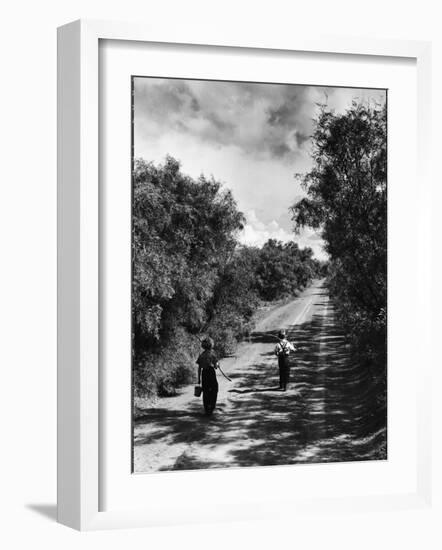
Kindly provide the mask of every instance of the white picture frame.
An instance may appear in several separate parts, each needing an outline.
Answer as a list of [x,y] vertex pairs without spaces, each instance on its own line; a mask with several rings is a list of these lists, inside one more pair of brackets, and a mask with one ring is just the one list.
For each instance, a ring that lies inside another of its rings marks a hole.
[[[430,80],[431,48],[430,43],[337,37],[281,36],[277,42],[267,43],[264,36],[244,39],[224,29],[217,35],[206,36],[203,28],[197,36],[187,36],[185,29],[170,36],[141,24],[95,21],[76,21],[58,29],[58,416],[58,522],[80,530],[149,526],[174,522],[164,509],[143,508],[101,511],[100,500],[100,313],[100,249],[99,220],[100,204],[99,169],[99,40],[114,40],[237,48],[268,49],[274,51],[295,51],[339,55],[412,58],[417,64],[418,164],[420,193],[419,226],[419,276],[422,349],[427,348],[430,331],[428,325],[431,292],[430,287],[431,218],[424,205],[431,192],[429,169]],[[417,408],[417,483],[415,492],[326,499],[316,498],[295,502],[284,496],[284,506],[292,511],[363,510],[427,506],[431,498],[430,383],[431,357],[420,366],[422,375],[416,388]],[[274,513],[262,501],[254,508],[239,510],[233,507],[231,513],[222,514],[221,519],[255,518]],[[182,521],[220,520],[219,511],[215,508],[195,514],[193,520],[183,513]]]

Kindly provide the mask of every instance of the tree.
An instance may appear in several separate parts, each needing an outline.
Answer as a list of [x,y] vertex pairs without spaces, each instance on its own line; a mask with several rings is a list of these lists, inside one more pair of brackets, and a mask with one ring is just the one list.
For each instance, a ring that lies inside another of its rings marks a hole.
[[306,225],[320,230],[330,257],[329,276],[329,286],[342,319],[351,335],[356,348],[378,380],[385,380],[386,356],[387,249],[387,153],[386,108],[353,103],[350,109],[339,115],[323,106],[316,123],[313,139],[313,170],[300,178],[308,196],[291,207],[296,230]]
[[244,219],[230,191],[224,190],[218,181],[201,176],[197,181],[181,173],[179,161],[167,156],[165,163],[157,166],[139,159],[135,162],[133,176],[133,212],[132,326],[134,387],[137,396],[173,394],[179,386],[191,380],[202,334],[213,336],[217,353],[224,355],[232,352],[237,342],[251,330],[252,317],[261,299],[273,300],[292,295],[300,288],[306,285],[318,271],[319,263],[313,259],[311,249],[301,249],[293,242],[285,244],[270,239],[262,249],[238,245],[238,233],[243,227]]
[[219,275],[219,271],[228,261],[236,248],[236,233],[243,227],[244,217],[238,210],[231,192],[222,190],[220,182],[202,176],[196,181],[181,173],[179,162],[168,156],[164,165],[156,166],[138,159],[135,163],[133,177],[133,261],[132,302],[134,365],[136,385],[144,391],[153,390],[145,385],[152,384],[164,392],[173,391],[174,381],[185,379],[191,364],[189,357],[195,350],[195,339],[191,336],[197,332],[207,323],[207,306],[212,297]]
[[259,299],[256,284],[256,271],[259,264],[259,249],[245,246],[238,246],[228,263],[220,269],[218,281],[214,289],[213,298],[209,304],[208,311],[209,322],[207,328],[207,332],[215,340],[215,349],[221,355],[226,355],[232,353],[237,342],[251,331],[251,319],[259,303]]
[[317,261],[313,259],[313,252],[310,248],[300,249],[297,243],[291,241],[285,244],[274,239],[269,239],[260,250],[259,263],[256,268],[257,284],[259,295],[265,300],[274,300],[286,297],[295,294],[297,290],[305,287],[312,278],[317,275],[317,269],[318,265]]

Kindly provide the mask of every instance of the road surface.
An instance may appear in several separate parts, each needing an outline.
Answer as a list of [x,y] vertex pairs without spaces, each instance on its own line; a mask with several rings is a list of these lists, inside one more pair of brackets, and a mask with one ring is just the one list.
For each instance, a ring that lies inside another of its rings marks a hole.
[[[358,368],[351,363],[343,334],[336,325],[333,307],[322,281],[317,281],[295,299],[284,305],[270,309],[256,325],[250,339],[239,346],[235,356],[221,360],[221,366],[232,382],[218,375],[219,384],[218,405],[212,417],[204,416],[201,398],[193,398],[193,386],[186,387],[178,396],[160,399],[156,405],[144,411],[134,424],[134,473],[207,468],[272,465],[319,462],[379,459],[386,459],[386,434],[383,422],[373,415],[373,396],[367,393],[366,386]],[[299,349],[291,359],[291,381],[286,392],[279,391],[279,372],[273,350],[277,341],[274,336],[282,327],[287,329],[289,338]]]

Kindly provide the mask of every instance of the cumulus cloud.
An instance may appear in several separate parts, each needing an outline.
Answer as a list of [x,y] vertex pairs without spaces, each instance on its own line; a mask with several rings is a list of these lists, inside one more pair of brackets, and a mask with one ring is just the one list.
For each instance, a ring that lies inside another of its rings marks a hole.
[[163,131],[183,133],[194,139],[220,147],[233,145],[249,155],[273,157],[285,160],[293,160],[307,144],[311,130],[311,108],[305,109],[306,105],[312,106],[308,99],[309,88],[298,86],[252,84],[224,82],[181,81],[181,80],[140,78],[135,80],[135,131],[141,134],[154,135]]
[[270,239],[276,239],[285,242],[292,240],[294,235],[283,228],[274,220],[265,223],[258,219],[255,210],[250,210],[245,214],[246,218],[246,223],[244,229],[240,235],[240,242],[247,245],[260,247]]
[[385,93],[372,91],[315,87],[296,85],[206,81],[150,78],[136,78],[134,83],[135,103],[135,130],[137,134],[153,136],[165,132],[182,134],[217,147],[236,146],[249,156],[274,158],[292,162],[299,156],[308,152],[309,141],[313,128],[313,119],[318,108],[318,103],[328,102],[331,107],[340,110],[351,103],[351,98],[360,97],[381,101]]
[[301,230],[299,234],[295,235],[294,232],[285,230],[276,220],[265,223],[259,219],[254,210],[250,210],[245,213],[246,219],[246,223],[244,228],[239,237],[240,243],[250,246],[260,247],[270,239],[275,239],[284,243],[291,241],[296,241],[300,248],[310,247],[318,259],[326,259],[327,255],[323,249],[323,242],[321,236],[316,232],[308,228]]

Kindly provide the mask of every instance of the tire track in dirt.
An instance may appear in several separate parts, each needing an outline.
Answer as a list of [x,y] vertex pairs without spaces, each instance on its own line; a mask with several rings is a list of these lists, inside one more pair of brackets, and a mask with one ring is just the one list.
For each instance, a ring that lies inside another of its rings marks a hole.
[[[193,385],[177,397],[162,399],[159,407],[147,411],[144,417],[135,424],[135,471],[155,471],[159,469],[185,469],[198,467],[204,462],[208,468],[218,465],[240,465],[231,457],[235,452],[244,454],[252,441],[247,433],[256,416],[256,404],[253,395],[267,392],[275,394],[278,372],[273,350],[276,341],[271,333],[283,327],[288,328],[307,319],[316,290],[322,286],[317,282],[290,303],[271,310],[258,324],[249,341],[240,345],[234,358],[227,358],[222,361],[222,368],[232,379],[232,385],[219,376],[220,389],[217,410],[212,418],[203,417],[201,404],[192,397]],[[265,396],[261,396],[262,412],[268,420],[273,414],[275,419],[284,417],[284,412],[275,408]],[[292,387],[283,398],[285,403],[296,392]],[[254,436],[254,442],[263,440],[265,433],[260,437]],[[242,426],[238,421],[241,417]],[[283,397],[278,393],[277,398]]]
[[[161,399],[157,406],[145,411],[145,415],[135,423],[135,472],[147,472],[191,469],[362,460],[385,457],[386,429],[373,430],[370,426],[370,409],[364,397],[364,381],[359,367],[351,363],[345,337],[336,323],[333,306],[322,283],[317,282],[291,302],[271,310],[257,325],[249,340],[239,346],[236,356],[222,360],[222,369],[233,379],[231,384],[219,376],[220,389],[217,409],[212,417],[205,417],[200,400],[193,398],[193,385],[185,389],[179,397]],[[277,361],[273,353],[276,332],[283,327],[288,330],[289,337],[300,348],[292,360],[292,381],[287,392],[279,392]]]

